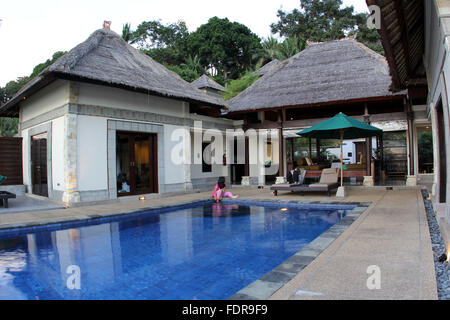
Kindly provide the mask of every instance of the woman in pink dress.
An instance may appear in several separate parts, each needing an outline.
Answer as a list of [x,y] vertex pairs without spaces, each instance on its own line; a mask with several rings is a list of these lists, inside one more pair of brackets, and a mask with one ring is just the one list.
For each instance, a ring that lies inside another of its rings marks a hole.
[[217,184],[215,186],[213,191],[212,192],[212,197],[217,203],[221,201],[225,195],[226,198],[227,197],[234,199],[238,198],[238,195],[233,195],[231,192],[227,191],[226,192],[225,179],[222,175],[222,177],[219,177]]

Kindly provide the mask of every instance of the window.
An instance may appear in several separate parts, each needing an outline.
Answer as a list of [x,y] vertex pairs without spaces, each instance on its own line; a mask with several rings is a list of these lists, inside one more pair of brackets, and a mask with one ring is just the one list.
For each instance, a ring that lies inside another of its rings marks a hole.
[[418,155],[419,174],[433,173],[433,165],[434,161],[433,156],[433,144],[431,126],[427,126],[425,127],[421,127],[417,128],[417,133]]

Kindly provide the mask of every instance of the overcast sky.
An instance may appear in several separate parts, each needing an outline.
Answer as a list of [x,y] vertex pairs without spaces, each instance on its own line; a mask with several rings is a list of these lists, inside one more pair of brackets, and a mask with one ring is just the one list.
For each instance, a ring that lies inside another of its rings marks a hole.
[[[198,26],[207,22],[210,17],[217,16],[244,24],[261,37],[266,37],[270,35],[270,24],[277,21],[276,13],[279,8],[289,11],[299,7],[300,0],[140,0],[35,0],[17,1],[2,1],[0,8],[0,17],[2,21],[0,27],[0,86],[4,86],[8,81],[13,80],[20,76],[27,76],[31,73],[34,66],[50,58],[55,51],[67,51],[86,39],[95,30],[101,28],[104,20],[112,21],[111,29],[120,34],[124,23],[130,22],[133,29],[143,21],[160,19],[164,24],[184,19],[190,31],[195,31]],[[344,0],[344,5],[353,5],[357,12],[368,11],[365,0]]]

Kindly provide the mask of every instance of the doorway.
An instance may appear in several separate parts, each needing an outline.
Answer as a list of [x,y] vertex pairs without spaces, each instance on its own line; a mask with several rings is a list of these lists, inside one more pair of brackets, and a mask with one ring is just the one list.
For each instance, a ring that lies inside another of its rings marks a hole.
[[444,115],[443,110],[442,99],[438,102],[436,109],[438,141],[438,150],[439,158],[437,159],[439,162],[439,203],[445,203],[446,201],[447,173],[446,158],[446,145],[445,132]]
[[42,133],[42,134],[31,136],[31,178],[32,192],[33,194],[48,197],[47,165],[47,133]]
[[117,195],[120,196],[153,193],[158,193],[158,189],[157,138],[157,134],[126,132],[116,132],[116,153]]
[[359,142],[354,142],[355,146],[355,163],[361,164],[366,162],[366,142],[364,141],[357,141]]
[[407,174],[407,135],[406,131],[397,131],[383,132],[383,167],[385,171],[387,180],[391,182],[397,181],[403,184]]

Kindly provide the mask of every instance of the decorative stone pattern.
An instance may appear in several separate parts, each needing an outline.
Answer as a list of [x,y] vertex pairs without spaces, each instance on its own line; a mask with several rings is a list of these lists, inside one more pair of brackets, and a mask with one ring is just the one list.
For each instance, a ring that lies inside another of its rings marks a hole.
[[[270,271],[260,278],[238,292],[229,298],[231,300],[266,300],[292,279],[307,266],[350,226],[368,207],[371,203],[345,203],[345,205],[356,205],[345,217],[298,252],[274,269]],[[300,205],[305,205],[305,202],[295,201],[283,201],[279,200],[278,203],[297,203]],[[343,205],[342,202],[335,203],[323,202],[323,204],[330,205]],[[262,200],[255,199],[254,201],[262,202]],[[247,201],[253,201],[252,199],[244,199]],[[313,202],[317,204],[322,202]]]

